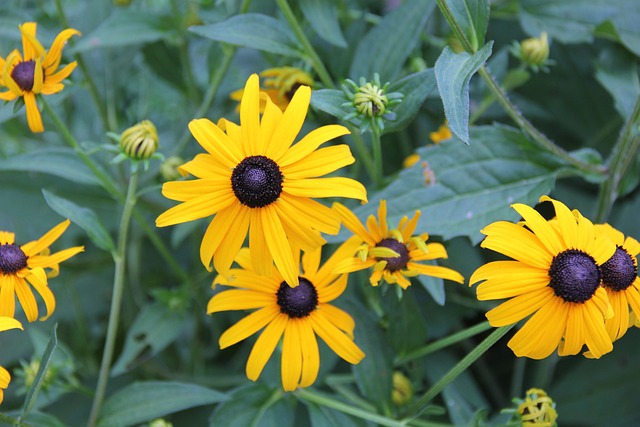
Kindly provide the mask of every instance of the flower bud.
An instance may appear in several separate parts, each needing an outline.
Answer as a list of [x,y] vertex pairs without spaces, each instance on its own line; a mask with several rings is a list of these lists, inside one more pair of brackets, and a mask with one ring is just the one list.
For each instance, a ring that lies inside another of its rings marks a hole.
[[541,66],[545,63],[549,56],[549,47],[547,33],[543,32],[539,38],[531,38],[524,40],[520,43],[521,46],[522,58],[527,64]]
[[178,168],[186,162],[183,159],[177,156],[171,156],[162,163],[160,167],[160,173],[164,181],[173,181],[179,179],[182,175]]
[[123,153],[132,159],[139,160],[149,159],[155,152],[158,146],[158,140],[156,128],[150,120],[144,120],[139,123],[125,130],[120,137],[120,147]]
[[149,422],[148,427],[173,427],[172,423],[162,418],[159,418]]
[[360,79],[360,86],[348,78],[343,85],[343,90],[350,102],[342,103],[342,107],[349,108],[353,110],[342,119],[347,121],[358,118],[356,125],[360,127],[361,133],[370,128],[379,134],[384,128],[384,120],[395,120],[395,113],[389,108],[401,102],[403,94],[398,92],[386,93],[389,82],[383,86],[380,82],[379,74],[375,73],[373,81],[368,82],[363,78]]
[[523,427],[548,427],[557,426],[556,421],[558,417],[553,400],[548,396],[544,390],[532,388],[526,392],[526,398],[518,405],[517,414],[521,417]]
[[392,399],[393,403],[399,406],[405,405],[407,403],[412,399],[413,395],[413,388],[411,383],[409,379],[403,374],[399,371],[394,371],[392,378]]

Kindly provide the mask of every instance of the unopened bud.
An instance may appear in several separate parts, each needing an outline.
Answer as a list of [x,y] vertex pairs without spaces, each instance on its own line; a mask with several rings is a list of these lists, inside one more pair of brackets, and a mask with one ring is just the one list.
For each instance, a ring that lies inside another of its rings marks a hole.
[[556,421],[558,417],[553,400],[548,396],[544,390],[533,388],[527,391],[525,399],[518,407],[517,412],[521,418],[523,427],[549,427],[556,426]]
[[160,173],[164,181],[173,181],[179,179],[182,175],[178,169],[181,165],[185,163],[183,159],[177,156],[171,156],[162,163],[160,167]]
[[156,129],[152,122],[148,120],[144,120],[139,123],[125,130],[120,137],[120,147],[123,153],[130,158],[137,160],[142,160],[149,159],[155,152],[158,146],[158,138]]
[[396,370],[393,374],[392,379],[393,390],[392,391],[392,399],[393,403],[399,406],[405,405],[407,403],[412,399],[413,395],[413,388],[411,383],[409,379],[402,373]]
[[520,44],[522,60],[526,63],[533,66],[543,66],[549,57],[549,46],[547,33],[543,32],[539,38],[530,38],[523,40]]

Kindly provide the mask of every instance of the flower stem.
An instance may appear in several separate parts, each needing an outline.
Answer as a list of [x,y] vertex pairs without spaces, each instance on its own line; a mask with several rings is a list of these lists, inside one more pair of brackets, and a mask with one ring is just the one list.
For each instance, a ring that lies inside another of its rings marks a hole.
[[413,403],[403,415],[405,417],[412,417],[420,415],[430,401],[436,396],[459,375],[463,372],[511,329],[515,324],[498,328],[470,352],[422,396]]
[[374,171],[374,181],[377,187],[380,188],[383,186],[383,176],[384,178],[383,167],[381,141],[380,132],[376,129],[371,129],[372,139],[372,146],[374,166],[373,173]]
[[325,66],[301,28],[287,0],[277,0],[278,5],[282,11],[285,18],[291,27],[294,33],[310,60],[315,71],[326,88],[334,88],[335,86],[331,77]]
[[126,254],[128,230],[136,201],[136,189],[138,178],[137,170],[131,173],[122,213],[118,234],[118,239],[116,251],[113,255],[115,266],[114,279],[110,312],[106,339],[93,402],[89,419],[88,426],[92,427],[96,425],[105,395],[114,351],[121,306],[121,302],[124,288],[124,284],[126,261]]
[[608,159],[609,173],[608,177],[604,182],[600,188],[596,216],[596,222],[606,222],[611,209],[619,194],[621,181],[630,167],[637,159],[637,154],[640,147],[640,136],[638,132],[637,125],[640,118],[640,96],[636,101],[633,111],[625,123]]
[[488,330],[491,329],[491,325],[486,321],[468,328],[434,342],[405,355],[397,357],[395,361],[396,366],[401,365],[410,361],[420,358],[444,348],[471,337]]

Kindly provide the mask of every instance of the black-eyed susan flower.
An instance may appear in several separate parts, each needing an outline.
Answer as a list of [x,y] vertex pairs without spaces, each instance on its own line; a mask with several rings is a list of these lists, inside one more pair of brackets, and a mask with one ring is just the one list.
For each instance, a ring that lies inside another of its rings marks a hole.
[[348,243],[342,246],[320,267],[321,248],[305,252],[302,258],[302,270],[297,288],[289,286],[278,271],[272,267],[270,275],[264,276],[253,271],[250,252],[246,248],[241,250],[236,260],[241,268],[231,269],[229,277],[218,275],[214,283],[234,288],[220,292],[209,301],[207,310],[209,314],[232,310],[256,310],[225,331],[218,341],[221,349],[231,346],[262,330],[249,356],[246,367],[246,374],[249,379],[256,381],[279,342],[283,337],[281,365],[282,384],[285,391],[292,391],[299,387],[307,387],[315,382],[320,367],[320,357],[316,336],[323,340],[334,352],[346,361],[353,364],[359,363],[365,355],[353,341],[354,322],[351,316],[330,303],[343,293],[347,285],[348,275],[333,273],[336,263],[354,251],[359,244],[354,238]]
[[637,275],[637,257],[640,252],[640,243],[634,238],[630,236],[625,237],[623,233],[617,230],[608,224],[595,224],[596,233],[601,233],[607,236],[616,246],[614,254],[605,262],[601,265],[602,285],[605,289],[614,314],[611,318],[605,320],[605,327],[611,339],[615,341],[625,334],[629,326],[633,324],[633,319],[630,318],[630,307],[636,318],[640,318],[640,279]]
[[367,229],[348,208],[339,203],[334,203],[333,208],[339,215],[345,226],[354,233],[355,237],[361,243],[351,257],[347,257],[336,265],[335,273],[348,273],[373,267],[373,271],[370,277],[370,283],[374,286],[378,286],[379,281],[383,279],[390,284],[396,283],[404,289],[411,285],[409,278],[421,275],[426,275],[450,280],[460,283],[464,282],[464,277],[454,270],[446,267],[419,263],[422,261],[433,260],[447,258],[446,248],[441,243],[427,243],[429,235],[425,233],[413,237],[421,213],[417,210],[411,220],[404,216],[396,229],[388,229],[386,200],[381,200],[378,211],[378,220],[372,214],[367,221]]
[[548,396],[544,390],[536,388],[532,388],[526,391],[525,399],[518,402],[519,405],[516,411],[518,417],[522,422],[522,427],[553,427],[557,425],[556,423],[558,416],[555,406],[555,402]]
[[[313,88],[314,84],[313,78],[306,72],[301,69],[294,67],[278,67],[265,70],[259,74],[263,79],[263,85],[260,91],[270,98],[273,103],[283,111],[287,108],[298,88],[303,85]],[[231,99],[237,101],[241,101],[244,93],[244,89],[239,89],[230,94]],[[266,104],[266,98],[262,97],[260,104],[260,112],[264,111]]]
[[260,118],[259,107],[260,92],[258,76],[254,74],[248,79],[241,104],[240,125],[221,119],[219,126],[206,119],[193,120],[189,125],[191,132],[207,153],[198,155],[191,161],[181,166],[181,170],[199,178],[195,180],[166,182],[162,190],[164,196],[182,203],[161,214],[156,221],[156,226],[163,227],[215,215],[209,226],[201,243],[200,256],[205,267],[210,268],[211,260],[218,273],[226,274],[248,234],[253,268],[264,275],[270,271],[273,261],[289,285],[298,286],[298,270],[291,246],[309,250],[319,247],[326,242],[319,233],[336,234],[339,230],[339,219],[333,210],[311,199],[325,197],[347,197],[366,201],[366,189],[357,181],[342,177],[320,177],[352,163],[354,159],[347,145],[337,145],[318,149],[319,146],[332,139],[349,133],[345,126],[329,125],[313,130],[294,145],[292,144],[303,124],[309,104],[311,91],[308,86],[300,86],[284,113],[268,98],[264,114]]
[[[12,317],[0,316],[0,331],[4,331],[12,329],[23,329],[23,328],[20,322]],[[4,397],[4,391],[8,386],[11,380],[11,376],[9,372],[4,367],[0,366],[0,405],[3,401]]]
[[539,200],[553,202],[556,218],[552,221],[546,221],[535,209],[523,204],[511,205],[525,220],[519,224],[503,221],[492,223],[481,231],[487,236],[480,245],[514,259],[491,262],[480,267],[471,276],[470,285],[481,282],[477,288],[478,300],[509,299],[488,312],[486,316],[493,327],[510,325],[532,315],[507,344],[516,355],[539,359],[547,357],[558,347],[560,356],[578,354],[585,344],[596,359],[613,349],[612,342],[605,328],[605,319],[612,317],[613,313],[605,289],[600,286],[602,277],[601,267],[616,251],[615,245],[607,237],[596,233],[594,225],[577,211],[571,212],[564,204],[543,195]]
[[35,321],[38,317],[38,307],[30,284],[43,299],[48,313],[40,319],[45,320],[55,311],[55,297],[48,285],[47,276],[47,270],[57,276],[59,269],[59,264],[84,250],[84,246],[76,246],[53,253],[49,253],[49,246],[55,242],[64,232],[70,224],[70,220],[65,220],[51,229],[39,239],[19,246],[15,244],[15,236],[13,232],[0,231],[0,316],[14,317],[15,311],[15,301],[16,295],[29,322]]
[[8,91],[0,93],[0,100],[11,101],[22,96],[25,104],[27,119],[29,127],[32,132],[44,132],[42,120],[36,101],[36,95],[50,95],[60,92],[64,87],[62,81],[70,75],[77,65],[75,61],[70,63],[58,70],[61,60],[62,50],[67,40],[74,35],[81,35],[77,30],[71,28],[60,32],[47,52],[36,37],[37,24],[32,21],[19,26],[22,35],[23,55],[16,49],[9,54],[6,59],[0,58],[0,66],[2,73],[0,80],[0,86],[7,87]]

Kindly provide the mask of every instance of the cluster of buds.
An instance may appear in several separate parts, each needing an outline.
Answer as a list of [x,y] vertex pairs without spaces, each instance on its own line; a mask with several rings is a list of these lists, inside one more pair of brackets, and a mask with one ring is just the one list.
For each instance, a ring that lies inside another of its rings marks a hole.
[[348,78],[341,87],[349,100],[341,106],[355,109],[343,118],[346,121],[354,121],[354,124],[360,127],[361,133],[369,129],[380,134],[384,128],[384,120],[394,120],[396,116],[390,108],[402,101],[403,94],[398,92],[387,93],[388,83],[382,85],[378,74],[376,73],[372,82],[367,82],[364,78],[360,78],[360,83],[359,85]]

